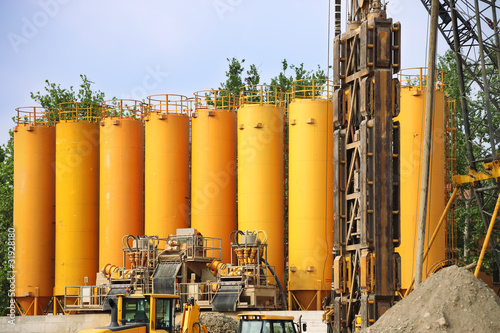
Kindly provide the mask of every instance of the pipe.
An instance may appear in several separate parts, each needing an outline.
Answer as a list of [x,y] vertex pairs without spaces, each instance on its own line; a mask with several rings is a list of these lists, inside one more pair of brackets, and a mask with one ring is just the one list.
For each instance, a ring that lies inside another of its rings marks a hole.
[[428,71],[427,75],[426,100],[425,121],[424,140],[421,183],[420,204],[419,213],[417,246],[415,268],[415,280],[417,287],[422,281],[423,263],[425,240],[425,232],[427,217],[427,203],[428,199],[430,164],[431,160],[432,126],[432,116],[434,96],[435,79],[436,69],[436,56],[439,0],[432,0],[429,50]]
[[500,207],[500,196],[499,194],[496,204],[495,209],[490,222],[486,236],[485,240],[484,240],[482,249],[478,261],[474,275],[477,277],[480,271],[481,265],[484,258],[484,257],[493,229],[496,219],[498,211]]
[[[458,191],[458,187],[455,187],[451,197],[450,198],[447,204],[433,233],[430,239],[426,250],[423,257],[423,262],[426,259],[432,245],[437,236],[438,232],[442,225],[445,219],[447,214],[450,209]],[[404,296],[406,297],[409,293],[414,284],[415,280],[414,276],[410,285],[406,291]]]
[[286,309],[286,306],[288,303],[287,299],[284,293],[284,291],[278,277],[277,276],[271,266],[269,266],[269,265],[265,259],[261,257],[260,260],[261,263],[265,264],[271,273],[274,277],[277,283],[283,303],[283,308]]

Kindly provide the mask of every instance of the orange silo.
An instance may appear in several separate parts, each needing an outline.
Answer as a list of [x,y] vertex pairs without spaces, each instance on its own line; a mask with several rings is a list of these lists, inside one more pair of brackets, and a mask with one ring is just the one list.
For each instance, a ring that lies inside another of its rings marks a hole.
[[231,256],[229,234],[236,229],[236,124],[235,101],[233,94],[227,91],[213,90],[195,92],[194,111],[192,115],[192,139],[191,144],[192,148],[191,169],[191,227],[196,229],[207,237],[222,238],[222,262],[230,262]]
[[99,268],[103,268],[108,263],[121,266],[123,261],[122,238],[126,235],[143,235],[143,220],[144,210],[143,206],[144,178],[144,129],[143,122],[144,104],[139,101],[119,99],[103,102],[102,117],[100,124],[100,181],[99,234]]
[[55,137],[54,114],[45,108],[37,107],[22,107],[17,109],[16,126],[14,130],[14,228],[8,232],[15,235],[15,267],[14,272],[16,298],[25,314],[30,315],[41,315],[52,296],[54,283],[54,236],[55,174],[54,170],[55,154]]
[[99,132],[100,106],[84,103],[61,103],[57,112],[56,137],[56,182],[56,238],[55,279],[54,296],[64,295],[65,287],[83,285],[86,278],[88,286],[95,284],[96,274],[98,270],[98,230],[99,206]]
[[[426,92],[425,83],[427,79],[424,68],[402,70],[399,74],[401,84],[400,113],[397,119],[400,123],[401,146],[400,151],[401,230],[401,244],[396,250],[401,256],[401,289],[407,289],[411,282],[414,274],[420,191],[421,165],[425,116]],[[442,73],[438,73],[436,89],[434,93],[433,122],[433,132],[431,152],[429,193],[427,215],[425,248],[430,236],[434,231],[446,204],[445,179],[445,170],[446,164],[445,153],[445,117],[446,95],[441,83]],[[422,278],[425,279],[430,271],[432,266],[446,259],[446,251],[445,230],[442,226],[424,264],[424,274]]]
[[283,133],[284,121],[284,111],[281,105],[282,101],[282,93],[278,87],[263,85],[257,86],[248,86],[241,88],[237,116],[238,190],[238,229],[243,231],[262,230],[268,234],[268,263],[276,268],[276,273],[282,285],[284,285],[284,269],[285,265],[284,246],[284,141]]
[[332,259],[331,249],[333,242],[333,117],[333,85],[329,80],[302,80],[293,82],[288,109],[289,128],[288,185],[288,220],[289,240],[288,244],[289,294],[289,309],[320,310],[323,298],[330,293],[332,278]]
[[175,234],[177,228],[186,228],[189,224],[189,209],[190,193],[189,170],[189,129],[188,100],[185,96],[168,94],[154,95],[148,97],[148,107],[145,118],[145,234],[166,237],[170,234]]

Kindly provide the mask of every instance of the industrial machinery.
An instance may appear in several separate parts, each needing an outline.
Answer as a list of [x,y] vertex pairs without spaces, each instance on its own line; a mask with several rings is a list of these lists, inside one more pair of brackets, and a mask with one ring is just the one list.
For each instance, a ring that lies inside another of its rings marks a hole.
[[114,332],[147,333],[162,332],[175,333],[175,317],[174,315],[175,303],[178,297],[173,295],[159,294],[137,294],[135,295],[119,295],[115,298],[109,298],[106,305],[111,311],[111,322],[109,326],[83,330],[79,333],[101,333]]
[[395,303],[395,292],[399,289],[400,271],[399,257],[393,249],[399,244],[399,124],[393,120],[399,114],[399,83],[392,75],[400,70],[400,24],[386,17],[386,12],[380,1],[353,1],[347,32],[334,39],[334,84],[341,84],[334,94],[333,119],[335,128],[333,141],[334,153],[334,190],[333,194],[334,230],[333,249],[334,257],[331,299],[323,318],[327,324],[329,332],[349,332],[370,326]]
[[[211,272],[217,275],[217,289],[213,297],[212,303],[212,310],[217,311],[235,311],[238,309],[277,309],[285,307],[286,301],[281,284],[277,276],[273,266],[268,265],[268,257],[267,234],[263,231],[235,231],[231,233],[231,264],[226,264],[214,262],[210,265]],[[279,296],[278,291],[281,295],[281,302],[279,302]],[[263,236],[262,240],[259,235]]]
[[[95,286],[67,286],[65,292],[65,298],[64,302],[65,310],[74,310],[81,311],[101,309],[107,296],[127,293],[136,294],[175,294],[180,296],[181,302],[187,302],[188,297],[192,297],[199,303],[208,307],[212,289],[211,282],[216,280],[206,266],[214,260],[220,261],[221,249],[221,239],[204,237],[193,228],[177,229],[177,234],[162,239],[156,236],[135,236],[129,235],[123,237],[123,259],[122,266],[108,264],[98,273]],[[200,281],[205,281],[207,291],[202,295],[200,288]]]
[[301,322],[301,315],[298,323],[294,322],[294,316],[271,315],[249,314],[241,314],[236,317],[239,319],[238,333],[255,333],[259,332],[266,333],[280,333],[284,332],[289,333],[301,333],[307,331],[307,324]]
[[136,236],[128,235],[123,238],[123,263],[121,267],[108,264],[98,273],[95,286],[69,286],[65,288],[64,311],[89,311],[102,310],[105,302],[110,296],[127,293],[134,294],[174,294],[180,296],[180,303],[185,304],[191,297],[202,309],[212,309],[218,311],[234,311],[238,309],[277,309],[285,304],[283,292],[281,306],[279,302],[279,292],[282,288],[275,276],[274,267],[267,264],[267,246],[265,232],[233,232],[231,247],[233,251],[230,264],[222,263],[221,258],[221,240],[217,238],[204,237],[193,228],[177,229],[177,234],[164,238],[153,236]]

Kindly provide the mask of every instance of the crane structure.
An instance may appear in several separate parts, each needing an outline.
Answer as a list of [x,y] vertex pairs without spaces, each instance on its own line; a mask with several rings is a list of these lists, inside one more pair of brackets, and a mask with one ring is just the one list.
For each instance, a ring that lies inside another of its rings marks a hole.
[[[496,1],[478,0],[471,1],[463,0],[439,0],[439,19],[438,28],[456,57],[458,80],[463,122],[469,170],[466,177],[458,177],[459,184],[472,183],[471,189],[486,230],[490,223],[495,202],[500,193],[499,185],[496,177],[476,177],[477,172],[485,172],[487,176],[497,174],[498,163],[493,163],[499,159],[498,148],[500,140],[500,130],[494,121],[500,116],[500,77],[498,67],[500,63],[500,42],[497,13],[498,8]],[[490,239],[492,254],[500,272],[500,229],[495,228]],[[482,103],[471,103],[467,98],[467,91],[482,91]],[[420,0],[430,15],[431,5],[431,0]]]
[[395,303],[395,292],[399,289],[400,273],[399,255],[393,249],[399,245],[400,234],[399,195],[399,124],[393,119],[399,114],[399,81],[392,76],[400,70],[400,24],[386,17],[385,6],[379,1],[351,1],[351,12],[346,33],[334,39],[334,83],[340,87],[335,91],[333,118],[335,128],[333,141],[334,153],[334,191],[333,195],[334,231],[333,251],[334,255],[332,294],[323,319],[327,323],[329,332],[349,332],[370,326]]

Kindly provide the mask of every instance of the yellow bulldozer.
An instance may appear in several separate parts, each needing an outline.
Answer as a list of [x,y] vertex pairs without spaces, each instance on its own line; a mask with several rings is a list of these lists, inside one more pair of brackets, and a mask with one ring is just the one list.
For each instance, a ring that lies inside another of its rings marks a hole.
[[206,326],[199,324],[199,308],[191,298],[184,306],[183,314],[180,328],[176,329],[174,312],[176,303],[179,297],[174,295],[162,294],[134,294],[130,295],[119,295],[115,298],[109,298],[106,303],[104,310],[111,310],[111,322],[108,326],[83,330],[79,333],[110,333],[115,332],[138,333],[207,333]]

